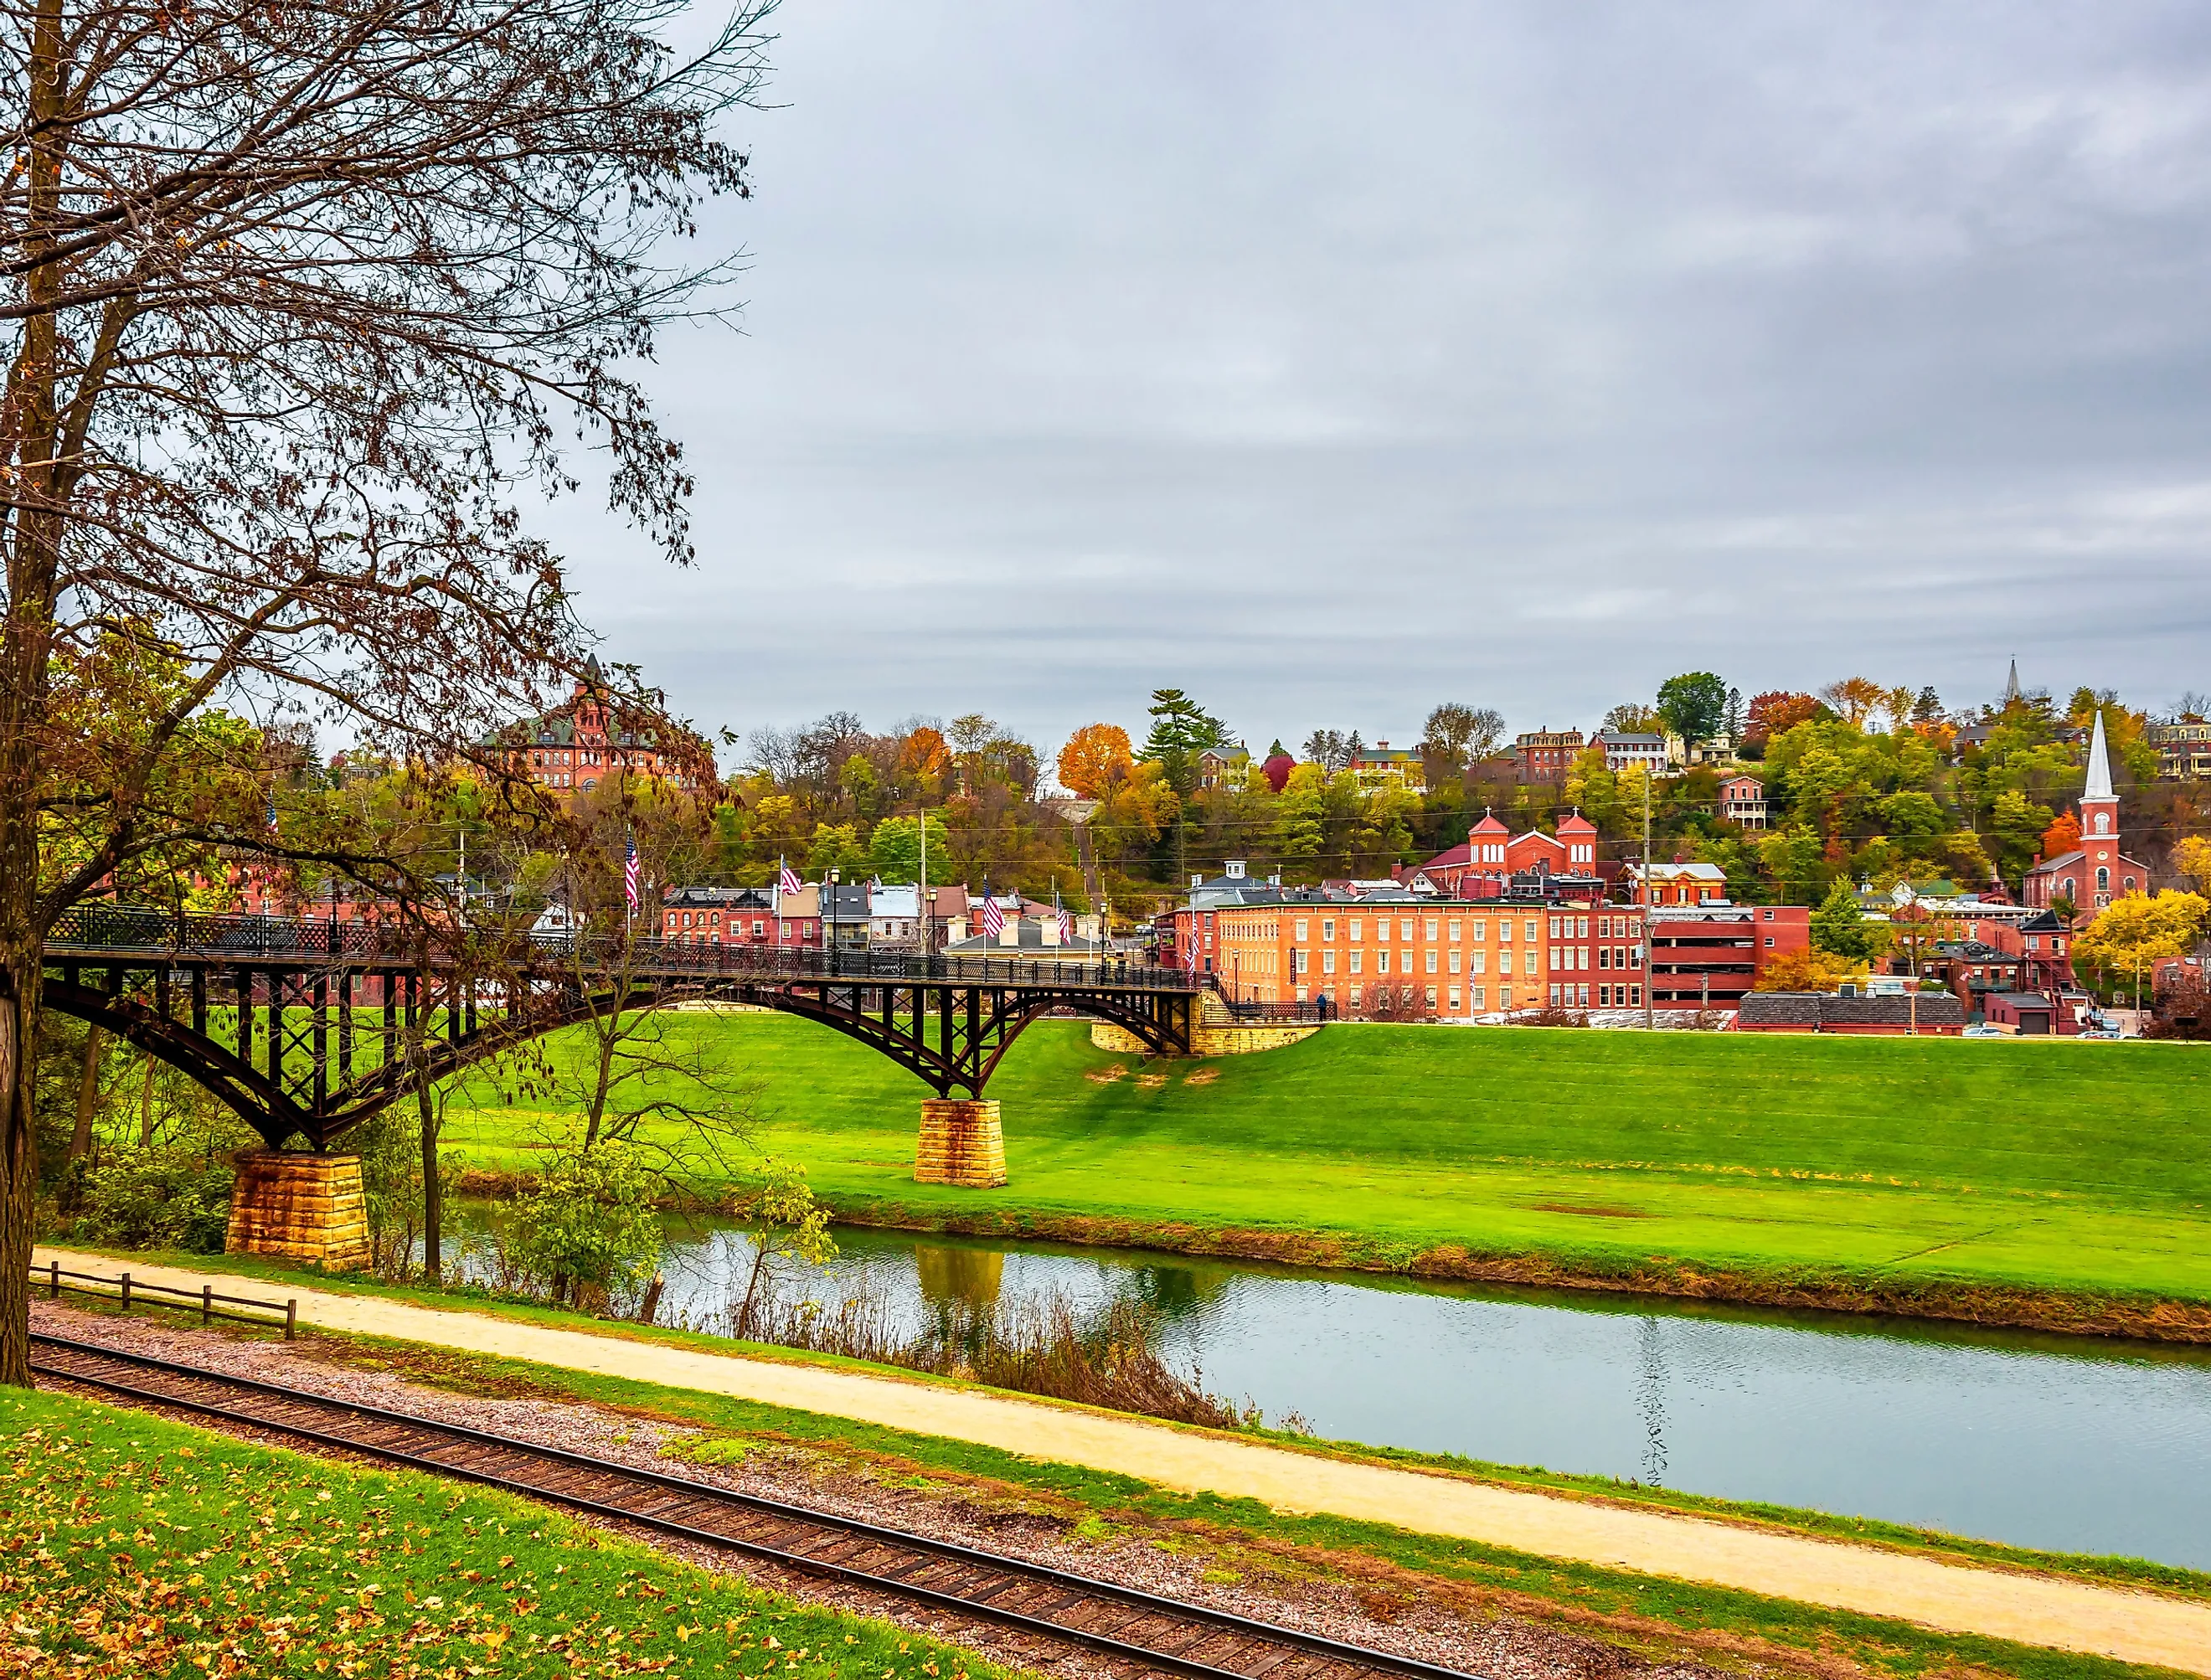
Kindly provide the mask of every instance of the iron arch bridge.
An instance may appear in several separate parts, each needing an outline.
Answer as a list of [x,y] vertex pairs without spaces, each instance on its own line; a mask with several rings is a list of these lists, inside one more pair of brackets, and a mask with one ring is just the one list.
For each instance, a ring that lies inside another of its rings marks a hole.
[[245,1119],[274,1149],[299,1137],[317,1151],[402,1097],[516,1043],[615,1011],[689,1000],[742,1002],[803,1016],[854,1037],[914,1072],[942,1097],[978,1097],[1008,1048],[1028,1023],[1051,1012],[1069,1011],[1120,1025],[1158,1054],[1189,1054],[1202,980],[1184,970],[1118,962],[1082,963],[693,944],[668,940],[531,935],[492,981],[450,960],[410,949],[396,930],[370,922],[243,915],[189,916],[93,904],[65,912],[45,941],[42,993],[48,1007],[105,1029],[188,1075]]

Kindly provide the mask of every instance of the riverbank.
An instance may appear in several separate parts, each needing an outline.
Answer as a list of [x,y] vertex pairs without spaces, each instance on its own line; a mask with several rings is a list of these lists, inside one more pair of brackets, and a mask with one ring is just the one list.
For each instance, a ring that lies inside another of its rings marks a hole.
[[[2211,1163],[2196,1146],[2184,1046],[1349,1026],[1263,1055],[1166,1064],[1093,1050],[1081,1022],[1042,1022],[1015,1044],[990,1087],[1003,1105],[1011,1184],[988,1192],[914,1185],[911,1172],[920,1083],[862,1046],[789,1016],[693,1013],[669,1018],[686,1050],[756,1084],[754,1141],[806,1165],[824,1199],[852,1222],[979,1235],[1023,1235],[1429,1277],[1922,1317],[2082,1334],[2211,1343]],[[556,1116],[513,1106],[482,1079],[456,1090],[447,1137],[488,1184],[530,1169],[554,1134]]]
[[1870,1276],[1718,1269],[1659,1256],[1626,1264],[1525,1252],[1481,1254],[1450,1244],[1405,1254],[1402,1245],[1373,1243],[1334,1234],[1282,1232],[999,1209],[969,1215],[913,1210],[894,1201],[857,1201],[826,1197],[839,1223],[869,1229],[983,1238],[1023,1239],[1445,1281],[1621,1295],[1648,1295],[1735,1305],[1909,1318],[2071,1335],[2211,1345],[2211,1304],[2080,1292],[2043,1291],[1935,1278],[1886,1281]]
[[[1918,1672],[1940,1656],[2011,1674],[2081,1671],[1972,1644],[2004,1641],[2202,1673],[2211,1646],[2211,1615],[2197,1575],[2126,1566],[2138,1581],[2161,1575],[2166,1591],[2120,1590],[2036,1570],[1982,1565],[1790,1533],[1766,1522],[1674,1514],[1610,1501],[1506,1486],[1466,1475],[1107,1416],[933,1382],[703,1350],[615,1327],[563,1329],[481,1312],[443,1312],[365,1295],[299,1291],[303,1324],[459,1353],[470,1362],[514,1361],[585,1374],[592,1391],[635,1404],[651,1386],[895,1431],[916,1453],[936,1453],[927,1441],[959,1441],[986,1454],[993,1472],[1070,1488],[1085,1474],[1139,1479],[1104,1492],[1125,1503],[1147,1488],[1171,1489],[1206,1522],[1317,1531],[1447,1571],[1492,1568],[1498,1552],[1565,1561],[1572,1569],[1554,1594],[1584,1606],[1607,1594],[1635,1609],[1656,1608],[1662,1580],[1705,1626],[1730,1618],[1828,1650],[1834,1628]],[[1893,1618],[1967,1642],[1941,1651]],[[1788,1604],[1826,1606],[1827,1615],[1809,1623]],[[210,1272],[163,1278],[193,1287]]]

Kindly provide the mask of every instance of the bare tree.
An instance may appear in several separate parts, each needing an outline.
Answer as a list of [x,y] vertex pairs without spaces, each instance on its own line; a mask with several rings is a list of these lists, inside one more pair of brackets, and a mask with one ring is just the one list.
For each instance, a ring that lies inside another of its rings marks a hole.
[[[31,1068],[40,1007],[40,946],[52,919],[118,866],[188,836],[255,842],[250,802],[154,798],[191,725],[219,701],[338,725],[415,757],[449,757],[547,696],[582,654],[558,558],[524,531],[516,506],[523,488],[577,490],[560,444],[569,426],[603,444],[609,500],[672,559],[688,561],[685,469],[636,379],[662,321],[721,310],[730,258],[672,266],[670,240],[693,234],[703,196],[746,192],[746,160],[714,134],[716,118],[760,86],[764,0],[750,0],[688,56],[667,44],[676,0],[34,0],[0,15],[0,63],[14,165],[0,182],[0,317],[10,336],[0,413],[0,1381],[27,1382],[26,1270],[35,1169]],[[62,681],[121,682],[158,663],[174,682],[89,707]],[[120,721],[88,735],[64,723],[85,709]]]

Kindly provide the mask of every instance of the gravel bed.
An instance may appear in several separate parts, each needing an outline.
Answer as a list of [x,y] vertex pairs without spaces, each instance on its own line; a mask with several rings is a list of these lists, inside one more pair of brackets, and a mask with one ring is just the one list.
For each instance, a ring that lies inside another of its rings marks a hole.
[[[1094,1542],[1075,1536],[1057,1512],[1014,1502],[988,1504],[969,1490],[887,1486],[825,1455],[771,1445],[749,1450],[740,1465],[702,1465],[663,1451],[700,1437],[700,1431],[626,1416],[579,1402],[465,1395],[315,1357],[306,1344],[245,1338],[164,1320],[84,1312],[33,1298],[31,1324],[57,1335],[495,1433],[958,1544],[1498,1680],[1714,1680],[1719,1671],[1691,1663],[1653,1663],[1614,1645],[1517,1617],[1463,1615],[1446,1604],[1391,1604],[1387,1592],[1361,1595],[1355,1583],[1266,1575],[1264,1585],[1202,1578],[1230,1572],[1194,1551],[1169,1551],[1138,1535]],[[945,1638],[1000,1663],[1084,1680],[1121,1680],[1129,1668],[1085,1649],[952,1616],[633,1525],[592,1519],[592,1525],[622,1533],[708,1568],[742,1575],[808,1602],[833,1604]]]

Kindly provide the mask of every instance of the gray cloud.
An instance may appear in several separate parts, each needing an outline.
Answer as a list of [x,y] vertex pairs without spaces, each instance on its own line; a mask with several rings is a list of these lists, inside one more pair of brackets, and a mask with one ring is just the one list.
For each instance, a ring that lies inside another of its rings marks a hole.
[[984,708],[1050,744],[1093,716],[1133,720],[1154,683],[1185,685],[1254,738],[1332,725],[1408,740],[1438,699],[1499,706],[1517,727],[1584,721],[1682,668],[1716,668],[1749,692],[1860,672],[1985,699],[2014,653],[2030,682],[2107,684],[2151,704],[2204,686],[2211,403],[2204,297],[2211,206],[2211,16],[2189,6],[1405,4],[1350,14],[1312,7],[791,4],[776,54],[784,108],[745,119],[760,196],[714,212],[708,238],[753,252],[745,330],[672,335],[655,384],[700,475],[698,570],[672,575],[609,523],[560,511],[585,610],[618,657],[644,661],[692,716],[748,727],[849,705],[873,720]]

